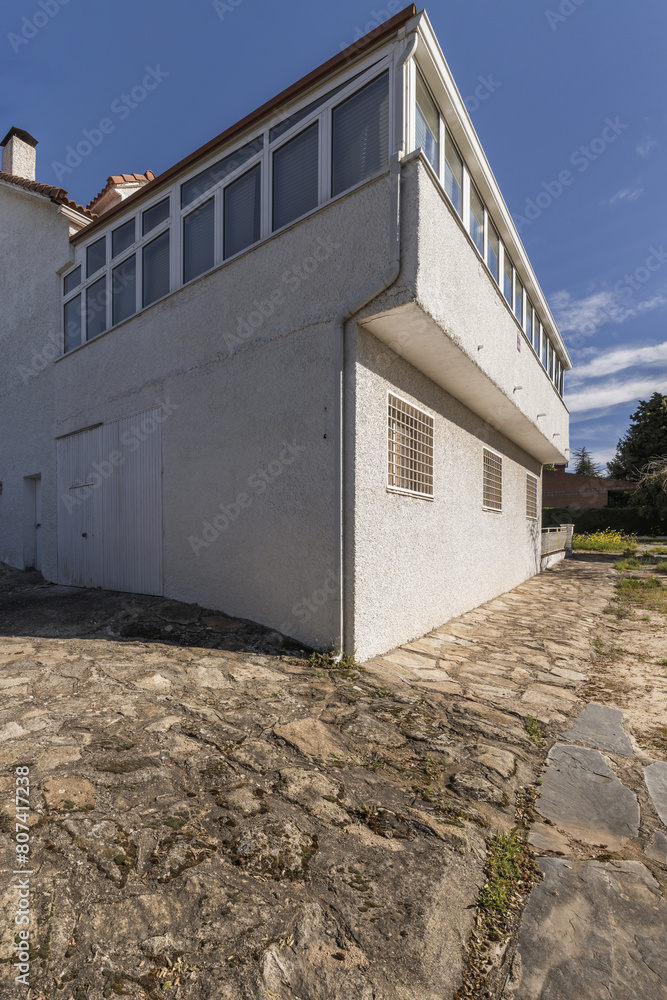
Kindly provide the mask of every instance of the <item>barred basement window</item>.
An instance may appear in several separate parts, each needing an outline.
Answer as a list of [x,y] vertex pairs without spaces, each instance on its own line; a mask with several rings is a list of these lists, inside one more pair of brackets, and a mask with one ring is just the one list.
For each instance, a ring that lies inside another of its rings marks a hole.
[[526,480],[526,517],[532,519],[537,519],[538,515],[538,481],[536,477],[527,473]]
[[483,449],[483,507],[488,510],[502,511],[502,458],[488,449]]
[[388,394],[388,489],[428,497],[433,497],[433,418],[399,397]]

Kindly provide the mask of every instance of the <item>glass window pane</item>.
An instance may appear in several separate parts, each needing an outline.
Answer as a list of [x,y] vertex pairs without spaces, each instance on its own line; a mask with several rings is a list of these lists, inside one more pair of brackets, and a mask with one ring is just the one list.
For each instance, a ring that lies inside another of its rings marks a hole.
[[228,177],[264,148],[264,136],[261,135],[236,151],[200,173],[181,186],[181,207],[186,207]]
[[544,327],[542,327],[542,338],[541,345],[542,349],[541,354],[541,360],[542,364],[545,369],[547,368],[547,346],[549,342]]
[[453,141],[448,131],[446,133],[445,156],[445,189],[447,194],[459,215],[462,215],[462,198],[463,166],[462,161],[453,143]]
[[64,348],[65,352],[70,351],[81,344],[82,328],[82,296],[79,294],[64,305]]
[[525,326],[527,339],[532,343],[533,335],[533,309],[531,301],[527,298],[526,303],[526,322]]
[[513,266],[508,254],[505,251],[504,260],[504,295],[511,308],[512,304],[512,290],[513,286],[512,282]]
[[319,199],[318,195],[319,179],[319,127],[317,122],[273,153],[273,229],[276,230],[317,207]]
[[357,78],[367,72],[372,67],[367,67],[324,95],[300,110],[294,113],[270,129],[269,138],[270,143],[288,131],[312,112],[325,103],[337,93],[349,86]]
[[142,235],[146,235],[152,231],[169,217],[170,211],[170,202],[168,197],[154,206],[143,212],[142,221]]
[[167,230],[143,248],[143,282],[142,299],[144,308],[168,293],[170,289],[170,247],[169,230]]
[[133,255],[112,270],[112,321],[114,325],[134,315],[136,311],[136,255]]
[[437,174],[439,171],[439,112],[420,73],[416,73],[416,132],[415,136],[417,149],[421,147]]
[[135,219],[133,218],[112,232],[112,258],[114,258],[129,248],[135,241]]
[[533,335],[533,346],[539,358],[540,355],[541,348],[540,341],[540,323],[539,316],[536,309],[534,314]]
[[87,247],[86,256],[86,276],[89,277],[95,273],[106,264],[106,237],[103,237]]
[[64,277],[64,294],[67,295],[77,287],[81,282],[81,267],[80,265]]
[[500,255],[499,240],[499,236],[493,225],[489,219],[488,228],[487,264],[496,282],[499,282],[499,261]]
[[244,175],[229,185],[224,192],[224,259],[240,252],[260,239],[261,235],[261,165],[259,164]]
[[524,290],[522,285],[517,276],[515,280],[515,299],[514,310],[516,318],[523,327],[524,305]]
[[389,78],[386,72],[333,110],[333,196],[366,179],[387,166],[388,162],[389,118],[388,114],[389,100]]
[[183,219],[183,281],[187,282],[198,276],[214,266],[214,243],[215,239],[214,222],[214,199],[212,198]]
[[106,308],[108,299],[106,274],[86,289],[86,340],[90,341],[102,333],[107,329],[106,316]]
[[470,234],[479,251],[483,254],[484,244],[484,206],[479,194],[471,183],[470,196]]

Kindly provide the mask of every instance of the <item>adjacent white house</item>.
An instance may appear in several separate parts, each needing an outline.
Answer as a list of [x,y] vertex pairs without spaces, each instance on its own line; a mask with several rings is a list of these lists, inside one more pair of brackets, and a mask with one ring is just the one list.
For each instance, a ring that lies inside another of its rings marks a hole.
[[2,371],[0,375],[0,559],[16,567],[39,566],[47,580],[69,585],[162,595],[253,619],[313,646],[342,648],[365,660],[515,586],[540,570],[541,464],[565,461],[569,417],[561,395],[569,356],[426,15],[411,6],[158,177],[149,172],[112,177],[87,209],[35,178],[35,139],[13,127],[4,140],[0,183]]

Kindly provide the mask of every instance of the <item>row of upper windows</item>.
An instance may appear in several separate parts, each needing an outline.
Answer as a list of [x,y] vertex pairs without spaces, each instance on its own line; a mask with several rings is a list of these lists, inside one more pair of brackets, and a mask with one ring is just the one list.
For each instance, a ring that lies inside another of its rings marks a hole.
[[338,102],[334,98],[362,76],[378,74],[377,67],[356,76],[178,186],[168,196],[86,245],[82,261],[65,275],[63,282],[64,351],[68,352],[153,303],[317,208],[320,204],[365,181],[388,167],[389,145],[389,73],[387,69]]
[[[564,369],[552,341],[529,297],[494,224],[444,121],[443,117],[420,72],[416,70],[415,145],[421,148],[442,183],[452,205],[464,223],[475,245],[548,375],[562,397],[563,393]],[[469,206],[464,219],[464,172],[469,180]]]

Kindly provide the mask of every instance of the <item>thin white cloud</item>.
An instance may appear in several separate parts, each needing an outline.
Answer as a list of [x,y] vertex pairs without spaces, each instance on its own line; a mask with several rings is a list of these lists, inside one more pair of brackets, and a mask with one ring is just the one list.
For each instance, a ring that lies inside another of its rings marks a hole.
[[667,376],[658,376],[630,379],[624,382],[613,380],[578,390],[573,393],[566,393],[565,401],[570,412],[588,412],[629,402],[650,397],[655,392],[667,392]]
[[622,202],[635,202],[644,192],[644,188],[624,188],[615,193],[609,200],[608,204],[612,206],[618,205]]
[[593,449],[592,452],[593,461],[603,467],[603,474],[606,474],[606,464],[615,457],[616,452],[616,448],[609,448],[607,449],[599,450]]
[[574,299],[568,291],[562,290],[551,296],[550,301],[560,332],[571,332],[590,336],[606,323],[620,324],[633,317],[667,305],[667,294],[661,292],[648,299],[635,303],[627,302],[627,296],[613,290],[596,292],[581,299]]
[[653,149],[658,147],[658,142],[650,135],[648,135],[642,139],[636,149],[638,155],[645,159],[648,157]]
[[574,382],[578,383],[584,380],[609,375],[634,367],[649,367],[660,366],[667,372],[667,340],[666,342],[644,347],[619,347],[606,353],[600,354],[588,363],[577,366],[569,377],[570,385]]

